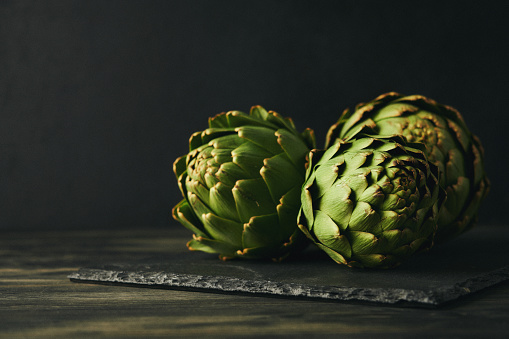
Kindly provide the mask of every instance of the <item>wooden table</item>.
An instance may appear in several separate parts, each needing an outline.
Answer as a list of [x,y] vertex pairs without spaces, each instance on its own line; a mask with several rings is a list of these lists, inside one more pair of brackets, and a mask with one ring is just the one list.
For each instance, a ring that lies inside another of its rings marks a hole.
[[445,338],[469,337],[504,338],[509,337],[509,283],[504,283],[465,298],[460,301],[439,309],[404,308],[346,303],[221,294],[74,283],[70,282],[67,276],[81,267],[102,263],[133,260],[158,254],[186,251],[185,243],[191,236],[184,228],[150,229],[130,230],[44,231],[3,232],[0,241],[0,338],[67,337],[188,337],[192,336],[225,337],[280,335],[290,337],[309,336],[385,338],[413,337],[426,338],[434,337]]

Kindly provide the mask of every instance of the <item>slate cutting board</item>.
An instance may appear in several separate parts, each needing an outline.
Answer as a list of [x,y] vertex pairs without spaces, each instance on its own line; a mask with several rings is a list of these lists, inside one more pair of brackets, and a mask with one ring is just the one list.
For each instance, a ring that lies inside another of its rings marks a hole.
[[205,253],[185,251],[175,255],[146,258],[127,263],[100,263],[93,267],[83,268],[68,277],[74,282],[112,284],[209,292],[233,293],[285,297],[311,298],[333,301],[354,301],[403,306],[436,307],[509,279],[509,226],[480,226],[448,243],[435,247],[430,252],[416,255],[399,267],[391,270],[351,269],[335,263],[323,253],[311,245],[301,256],[279,263],[268,261],[219,261],[217,256]]

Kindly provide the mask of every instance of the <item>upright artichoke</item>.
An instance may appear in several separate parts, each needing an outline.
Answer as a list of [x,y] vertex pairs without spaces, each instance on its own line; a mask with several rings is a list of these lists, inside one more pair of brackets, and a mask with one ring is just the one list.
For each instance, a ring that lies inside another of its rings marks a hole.
[[302,134],[298,133],[292,121],[274,112],[268,112],[260,106],[254,106],[248,115],[239,111],[223,113],[209,119],[209,128],[190,137],[190,153],[175,160],[174,169],[184,199],[172,209],[174,218],[194,233],[192,240],[188,242],[188,249],[220,254],[220,259],[241,258],[271,258],[278,261],[307,242],[297,226],[297,216],[300,206],[300,193],[305,173],[305,160],[308,153],[315,145],[313,131],[308,129]]
[[436,237],[437,242],[442,242],[450,239],[470,229],[476,222],[478,209],[482,200],[488,192],[489,182],[484,172],[483,159],[483,149],[478,138],[470,132],[459,112],[451,107],[440,104],[433,100],[419,95],[405,96],[392,92],[380,96],[369,103],[357,105],[355,110],[345,110],[337,123],[330,128],[327,137],[327,146],[339,139],[349,138],[365,126],[371,127],[379,135],[392,135],[397,134],[405,136],[409,142],[423,142],[426,146],[426,154],[429,160],[440,168],[440,183],[446,189],[447,195],[445,206],[441,209],[438,221],[438,231]]
[[435,232],[437,215],[445,194],[438,184],[438,168],[427,161],[420,144],[409,144],[401,137],[374,137],[360,134],[349,140],[339,140],[325,151],[313,150],[310,154],[305,183],[302,192],[302,208],[299,214],[299,226],[304,233],[336,262],[353,267],[388,268],[396,266],[414,252],[432,247]]

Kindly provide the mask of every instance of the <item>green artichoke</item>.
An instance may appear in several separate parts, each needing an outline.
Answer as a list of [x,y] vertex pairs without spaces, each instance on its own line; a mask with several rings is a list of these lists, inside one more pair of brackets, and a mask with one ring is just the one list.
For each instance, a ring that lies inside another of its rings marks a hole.
[[444,242],[470,229],[477,222],[477,212],[481,202],[488,192],[489,182],[484,172],[483,157],[483,149],[478,138],[470,132],[459,112],[451,107],[440,104],[433,100],[419,95],[405,96],[392,92],[380,96],[368,103],[356,105],[355,110],[345,110],[337,123],[330,128],[327,137],[326,146],[331,145],[338,139],[348,138],[356,133],[365,126],[370,126],[378,135],[403,135],[410,142],[423,142],[426,147],[426,157],[440,168],[440,184],[446,189],[447,199],[444,206],[441,210],[438,221],[437,242]]
[[353,267],[388,268],[397,266],[412,253],[430,248],[433,243],[439,209],[445,197],[445,193],[438,183],[438,168],[426,160],[422,144],[409,144],[402,136],[384,137],[358,134],[349,140],[339,140],[326,150],[311,150],[306,176],[301,195],[302,207],[298,217],[300,230],[320,248],[326,252],[335,262]]
[[315,145],[313,130],[307,129],[302,134],[298,133],[292,121],[274,112],[268,112],[260,106],[254,106],[248,115],[239,111],[223,113],[209,119],[209,128],[190,137],[190,153],[175,160],[174,169],[184,199],[172,209],[174,218],[194,233],[193,238],[187,245],[189,249],[219,254],[221,259],[241,258],[252,259],[269,258],[279,260],[300,249],[309,242],[297,227],[297,215],[300,208],[300,193],[305,174],[306,156]]

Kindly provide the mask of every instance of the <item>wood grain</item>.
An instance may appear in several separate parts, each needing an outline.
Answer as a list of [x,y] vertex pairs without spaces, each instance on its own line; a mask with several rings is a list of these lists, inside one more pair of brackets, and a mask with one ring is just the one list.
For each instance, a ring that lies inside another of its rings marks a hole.
[[509,284],[502,284],[473,295],[458,302],[440,309],[416,309],[344,303],[221,294],[72,283],[66,276],[81,267],[99,262],[112,262],[164,253],[169,254],[186,250],[185,243],[190,236],[184,229],[139,229],[118,231],[99,230],[54,232],[3,232],[0,242],[0,338],[60,337],[64,338],[89,337],[192,337],[205,335],[209,337],[227,337],[276,335],[293,337],[328,336],[379,338],[410,337],[505,337],[509,329]]

